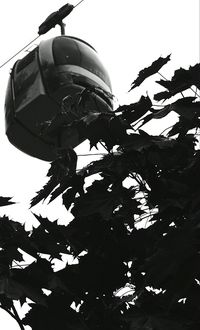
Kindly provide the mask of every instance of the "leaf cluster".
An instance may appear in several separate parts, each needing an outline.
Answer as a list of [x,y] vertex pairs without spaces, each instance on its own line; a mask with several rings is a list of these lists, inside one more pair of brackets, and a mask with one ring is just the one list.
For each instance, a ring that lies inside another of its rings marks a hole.
[[[23,325],[28,325],[34,330],[77,329],[84,330],[133,330],[137,329],[146,330],[198,330],[200,325],[199,313],[200,285],[200,227],[199,223],[200,183],[200,152],[198,146],[198,136],[200,111],[199,102],[196,96],[182,97],[167,105],[161,105],[158,111],[148,96],[142,96],[138,102],[121,106],[112,113],[93,113],[85,114],[71,124],[65,124],[65,129],[74,129],[78,132],[80,139],[89,139],[91,148],[98,147],[99,143],[106,149],[107,154],[80,170],[76,170],[77,158],[75,151],[70,149],[62,150],[57,159],[51,163],[47,176],[49,180],[30,202],[32,207],[48,197],[50,202],[61,197],[66,210],[70,210],[74,219],[68,223],[66,214],[66,226],[34,214],[39,225],[27,233],[22,225],[5,217],[0,219],[0,305],[16,318],[13,312],[13,300],[20,300],[22,304],[29,299],[30,310],[23,320]],[[160,82],[167,90],[164,98],[168,98],[193,85],[199,88],[198,82],[199,64],[187,70],[177,70],[171,82]],[[166,134],[155,135],[147,133],[144,125],[153,119],[158,123],[172,111],[178,114],[178,120]],[[149,67],[140,72],[131,89],[137,86],[150,75],[156,73],[169,60],[169,56],[164,59],[160,58]],[[68,260],[59,271],[55,271],[54,266],[56,259],[62,260],[63,256],[67,256]],[[23,265],[23,250],[36,260],[28,265]],[[115,293],[127,287],[127,283],[133,288],[121,298]],[[3,197],[2,205],[9,203],[9,199]],[[88,98],[88,91],[82,96]]]

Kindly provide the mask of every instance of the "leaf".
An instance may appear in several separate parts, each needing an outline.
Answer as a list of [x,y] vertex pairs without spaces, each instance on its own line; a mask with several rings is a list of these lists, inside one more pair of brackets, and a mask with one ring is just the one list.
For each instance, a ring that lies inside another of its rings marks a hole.
[[153,119],[160,119],[164,117],[170,113],[172,111],[173,111],[186,118],[190,120],[196,117],[200,116],[200,102],[192,102],[195,101],[196,97],[185,97],[180,99],[179,99],[173,103],[167,105],[161,109],[162,110],[157,111],[154,109],[153,115]]
[[51,202],[66,190],[70,187],[72,187],[75,192],[74,196],[75,198],[76,193],[80,193],[78,194],[81,195],[85,192],[83,190],[84,180],[84,176],[75,174],[75,175],[67,177],[60,185],[59,187],[52,192],[49,203]]
[[171,105],[166,105],[166,106],[159,110],[160,111],[155,111],[153,114],[153,119],[161,119],[165,117],[167,115],[172,111]]
[[39,203],[41,201],[47,198],[54,189],[58,184],[58,182],[55,177],[51,177],[50,179],[40,191],[38,191],[36,196],[31,200],[30,207],[32,207]]
[[1,197],[0,195],[0,206],[5,206],[10,205],[16,203],[9,200],[13,197]]
[[37,204],[41,201],[47,198],[55,188],[59,185],[61,186],[63,183],[71,179],[71,175],[72,177],[76,172],[77,160],[77,156],[74,150],[72,149],[69,149],[65,150],[60,150],[60,154],[58,158],[51,163],[51,166],[46,176],[50,176],[50,180],[47,183],[37,194],[31,201],[31,207],[35,206]]
[[171,105],[171,110],[176,112],[177,113],[181,116],[185,117],[186,119],[191,120],[195,118],[200,116],[200,102],[191,102],[195,100],[195,97],[186,97],[181,99],[180,99],[175,102],[172,104]]
[[[152,144],[156,145],[159,149],[167,149],[177,147],[177,142],[175,140],[171,139],[161,136],[155,136],[153,137],[152,138]],[[168,150],[164,151],[167,152],[167,151]]]
[[170,60],[170,55],[169,55],[165,58],[159,57],[158,59],[151,64],[152,65],[140,71],[138,76],[136,80],[132,83],[131,89],[129,91],[133,90],[135,87],[140,86],[140,85],[145,79],[154,74],[158,72],[162,67],[164,65]]
[[190,120],[189,120],[185,117],[184,116],[180,116],[179,121],[176,123],[174,125],[170,131],[168,132],[168,136],[170,137],[175,135],[178,134],[182,137],[186,136],[187,132],[196,127],[199,127],[200,123],[200,120],[198,118],[194,118]]
[[61,253],[69,254],[69,252],[67,249],[66,241],[65,243],[62,237],[62,243],[60,238],[59,240],[55,232],[55,230],[53,233],[46,230],[44,225],[41,225],[34,229],[30,237],[30,240],[37,246],[40,253],[44,254],[48,254],[52,260],[53,259],[56,258],[61,260]]
[[115,208],[119,205],[120,199],[118,193],[104,192],[106,193],[97,193],[93,196],[84,196],[77,198],[76,202],[73,208],[72,209],[72,214],[77,217],[82,216],[87,216],[91,214],[93,214],[100,213],[105,220],[109,220],[110,217]]
[[145,125],[146,124],[151,120],[153,119],[153,114],[152,113],[147,115],[141,119],[141,123],[138,128],[138,129]]
[[163,80],[157,81],[157,83],[169,90],[168,91],[157,93],[154,97],[155,100],[159,101],[163,99],[168,99],[173,96],[180,92],[181,92],[189,88],[193,85],[197,87],[199,90],[200,86],[199,80],[200,72],[200,64],[197,64],[192,67],[191,65],[188,70],[181,68],[178,70],[176,70],[174,75],[171,80]]
[[[68,306],[68,302],[69,298],[66,294],[60,294],[53,293],[47,297],[47,306],[41,306],[37,304],[28,304],[32,308],[28,312],[23,320],[23,324],[28,325],[34,330],[52,330],[58,329],[81,330],[88,330],[84,322],[84,318],[78,315],[78,313]],[[74,301],[70,300],[71,304]]]
[[19,285],[17,285],[17,283],[11,279],[4,277],[3,279],[1,276],[0,283],[0,293],[1,295],[5,295],[8,299],[15,300],[19,300],[24,294],[24,293],[21,286]]
[[59,151],[58,158],[54,161],[51,163],[51,167],[48,172],[47,175],[50,176],[52,175],[56,177],[56,178],[59,182],[65,177],[68,175],[74,174],[76,170],[77,161],[77,157],[76,153],[73,149],[69,148],[67,149],[60,149]]
[[69,209],[72,203],[73,203],[77,192],[76,191],[74,188],[70,188],[62,195],[63,203],[67,210]]
[[0,295],[0,303],[3,308],[6,309],[10,310],[11,309],[13,305],[12,300],[10,300],[10,299],[5,296],[7,295],[1,294]]
[[118,116],[116,116],[113,112],[101,113],[97,112],[93,112],[85,116],[80,119],[73,122],[70,127],[77,130],[80,137],[85,139],[89,139],[90,143],[90,148],[96,147],[99,142],[104,142],[108,150],[111,150],[114,145],[119,144],[119,140],[126,136],[126,129],[130,128],[128,124]]
[[151,137],[147,134],[141,134],[141,130],[140,129],[140,134],[130,134],[128,139],[127,140],[123,145],[122,143],[123,148],[125,148],[125,151],[129,151],[133,150],[141,152],[142,151],[145,149],[146,149],[152,145],[152,141]]
[[117,109],[116,111],[118,112],[122,112],[121,118],[126,120],[130,123],[132,123],[139,119],[149,111],[151,110],[152,103],[149,97],[142,96],[138,102],[126,106],[122,106]]
[[18,250],[18,246],[14,245],[10,245],[12,246],[7,246],[3,252],[4,252],[4,255],[7,260],[11,265],[13,261],[17,261],[20,262],[24,261],[22,253],[21,254]]
[[29,278],[27,278],[25,269],[12,269],[11,271],[3,276],[1,274],[0,283],[0,295],[5,295],[8,299],[15,300],[22,300],[26,297],[27,297],[41,305],[45,305],[45,297],[42,292],[41,288],[39,288],[35,285],[34,281],[30,282],[29,283]]
[[0,219],[0,244],[1,248],[3,247],[2,251],[0,251],[0,254],[4,254],[4,258],[6,258],[7,262],[10,262],[10,267],[12,264],[12,260],[22,261],[22,255],[18,250],[18,248],[22,249],[25,252],[33,257],[37,259],[38,257],[38,250],[36,245],[32,243],[29,237],[30,233],[31,232],[25,231],[24,226],[17,222],[13,221],[8,218],[4,216],[4,217]]
[[86,116],[82,118],[83,123],[87,124],[85,125],[90,125],[90,124],[98,119],[102,114],[100,113],[91,113]]
[[58,225],[55,221],[53,222],[51,221],[47,218],[45,218],[40,215],[34,214],[33,212],[33,214],[39,222],[44,229],[50,233],[56,242],[61,242],[67,244],[65,236],[66,226],[62,225]]
[[111,291],[125,284],[127,267],[123,263],[122,261],[117,258],[110,258],[105,255],[98,255],[91,253],[89,253],[84,256],[79,258],[79,264],[70,266],[58,272],[58,275],[63,282],[68,284],[72,291],[78,292],[79,295],[83,294],[83,292],[88,291],[96,296],[105,293],[111,293]]
[[53,275],[53,271],[50,262],[44,259],[40,259],[34,262],[33,262],[28,266],[22,270],[21,269],[14,272],[12,275],[15,280],[22,283],[32,284],[33,287],[38,288],[48,288],[48,282],[49,278]]
[[[186,275],[185,265],[187,265],[192,261],[196,262],[198,258],[199,259],[197,250],[195,246],[195,236],[191,229],[190,229],[185,226],[185,228],[177,229],[172,228],[167,235],[161,238],[156,250],[146,261],[144,269],[146,273],[145,277],[148,284],[153,286],[155,288],[161,288],[166,289],[173,288],[174,292],[173,295],[179,294],[180,295],[186,294],[185,290],[190,286],[194,276],[192,271],[188,272],[188,275]],[[183,285],[179,286],[177,281],[182,282]]]
[[101,214],[104,219],[108,220],[110,216],[116,207],[120,202],[121,198],[121,194],[123,190],[121,182],[111,185],[113,187],[108,190],[110,183],[110,179],[106,177],[102,180],[97,180],[93,182],[91,186],[87,188],[87,193],[77,198],[71,212],[77,217],[81,217],[97,213]]
[[190,66],[189,69],[190,80],[192,81],[193,85],[197,87],[199,90],[200,88],[200,84],[199,80],[200,72],[200,65],[199,63],[193,66]]
[[[159,101],[164,100],[164,101],[172,97],[174,95],[170,92],[164,91],[165,92],[161,92],[154,95],[154,100]],[[176,94],[175,92],[174,96]]]
[[104,114],[96,112],[97,113],[90,113],[90,114],[83,117],[79,120],[76,121],[71,124],[71,127],[77,129],[78,133],[81,138],[84,137],[84,139],[89,139],[90,141],[91,148],[97,144],[100,141],[101,137],[107,129],[107,123],[111,114]]
[[90,142],[90,148],[96,146],[98,142],[104,142],[108,150],[112,149],[114,145],[118,145],[120,140],[126,137],[126,129],[130,127],[128,126],[127,126],[126,122],[122,121],[121,118],[118,117],[113,114],[107,113],[109,114],[104,114],[100,113],[102,114],[91,114],[87,116],[82,119],[86,126],[85,128],[86,132],[86,138],[88,138]]
[[49,120],[41,124],[40,125],[41,135],[46,135],[51,137],[54,136],[60,136],[61,131],[72,121],[72,117],[75,121],[76,117],[74,114],[75,113],[72,109],[74,105],[74,101],[75,102],[71,96],[66,96],[62,101],[61,111],[59,112],[53,117]]
[[180,321],[167,318],[167,317],[160,315],[146,315],[142,316],[142,315],[138,317],[133,317],[132,321],[131,322],[130,330],[161,330],[159,329],[166,330],[187,330],[186,326],[186,324],[184,328],[182,324],[180,324]]

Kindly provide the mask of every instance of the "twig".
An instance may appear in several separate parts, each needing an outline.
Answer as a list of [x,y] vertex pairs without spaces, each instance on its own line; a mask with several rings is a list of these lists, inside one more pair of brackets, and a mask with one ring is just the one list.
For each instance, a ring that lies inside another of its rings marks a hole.
[[4,306],[0,305],[0,308],[4,310],[18,323],[21,330],[25,330],[25,328],[20,318],[19,317],[17,312],[15,308],[13,302],[12,304],[13,314],[9,309],[2,307]]
[[195,96],[200,98],[200,96],[197,92],[198,88],[196,86],[196,92],[191,86],[190,89],[194,92]]
[[25,328],[21,320],[15,307],[12,301],[12,308],[15,318],[19,325],[21,330],[25,330]]
[[16,264],[15,266],[12,266],[12,270],[14,268],[18,268],[19,266],[20,269],[24,269],[24,267],[26,267],[30,265],[31,264],[23,264],[21,265],[17,263],[14,261]]
[[5,308],[1,305],[0,304],[0,308],[7,312],[9,315],[17,321],[15,316],[10,310]]
[[144,216],[140,216],[135,219],[134,220],[135,224],[137,222],[139,222],[147,218],[150,218],[150,216],[152,220],[152,217],[158,213],[159,212],[155,212],[155,213],[148,214]]
[[[188,88],[193,91],[197,97],[200,97],[200,96],[197,92],[197,88],[196,86],[196,91],[191,87]],[[159,71],[158,73],[164,80],[169,81],[166,77],[164,77]],[[183,98],[184,96],[185,95],[181,92],[180,92],[182,96]]]
[[168,79],[165,77],[159,72],[157,72],[163,79],[167,81]]
[[18,267],[22,269],[25,269],[21,266],[23,265],[18,264],[14,259],[13,262],[14,262],[16,266],[12,266],[12,268]]
[[99,141],[99,142],[104,149],[110,154],[111,153],[108,149],[103,143]]
[[103,156],[108,154],[107,153],[91,153],[87,154],[77,154],[78,157],[89,156],[102,156],[103,154]]
[[162,131],[159,135],[161,135],[166,131],[174,126],[175,125],[172,125]]

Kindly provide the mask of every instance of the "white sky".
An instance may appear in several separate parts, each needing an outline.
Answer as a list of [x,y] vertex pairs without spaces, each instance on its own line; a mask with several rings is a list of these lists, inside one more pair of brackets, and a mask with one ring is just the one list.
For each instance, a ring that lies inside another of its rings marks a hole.
[[[127,93],[131,83],[137,76],[138,72],[160,56],[166,56],[171,53],[171,61],[161,71],[168,79],[176,68],[182,67],[186,68],[199,62],[199,16],[199,0],[126,0],[122,1],[116,0],[86,0],[80,6],[76,8],[66,22],[66,34],[78,37],[90,43],[97,50],[109,73],[113,87],[113,93],[118,97],[120,104],[138,101],[142,92],[145,96],[148,89],[150,97],[154,91],[158,92],[162,89],[154,81],[160,79],[158,75],[148,79],[141,87],[137,88],[131,93]],[[1,155],[0,188],[0,196],[13,196],[17,204],[13,206],[1,208],[0,215],[6,214],[18,221],[27,222],[27,228],[30,229],[32,224],[36,223],[33,216],[28,208],[30,200],[46,181],[45,177],[49,164],[26,155],[14,148],[6,139],[4,125],[4,96],[10,69],[17,59],[22,57],[26,54],[24,52],[0,70],[0,86],[1,90],[0,99],[0,151]],[[64,5],[67,2],[59,0],[49,1],[5,0],[0,7],[0,37],[1,42],[0,65],[37,35],[38,27],[49,14]],[[36,206],[33,211],[53,219],[60,218],[62,222],[66,221],[66,212],[59,199],[48,206],[44,205]],[[15,321],[0,311],[0,329],[7,329],[18,330],[19,328]],[[55,36],[60,33],[58,26],[39,40]],[[88,147],[87,143],[79,148],[80,153],[88,153]],[[71,2],[74,6],[78,1],[72,0]],[[83,158],[82,161],[79,166],[83,166]],[[94,160],[91,156],[90,161]]]

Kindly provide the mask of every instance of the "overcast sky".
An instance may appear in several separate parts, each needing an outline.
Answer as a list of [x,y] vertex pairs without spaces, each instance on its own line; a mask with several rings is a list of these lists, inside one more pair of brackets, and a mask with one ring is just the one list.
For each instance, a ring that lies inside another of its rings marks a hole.
[[[122,1],[116,0],[86,0],[65,20],[66,26],[66,34],[78,37],[90,43],[98,52],[101,59],[109,72],[113,88],[113,92],[119,100],[119,104],[129,103],[137,101],[142,93],[146,95],[147,89],[150,96],[156,91],[161,91],[161,87],[153,81],[160,79],[158,75],[148,79],[143,85],[132,92],[127,93],[131,83],[137,76],[139,71],[150,64],[160,56],[164,57],[171,53],[171,61],[161,71],[166,78],[170,78],[174,70],[182,67],[186,68],[199,62],[199,0],[126,0]],[[1,208],[0,215],[7,214],[13,219],[27,223],[27,228],[30,229],[32,224],[36,223],[33,216],[28,208],[30,200],[46,181],[45,177],[49,164],[26,155],[14,148],[6,139],[4,125],[4,103],[5,91],[10,70],[17,59],[23,57],[26,53],[24,52],[0,70],[0,85],[1,89],[0,100],[1,111],[0,116],[0,150],[1,154],[0,189],[0,196],[11,196],[18,203],[14,206]],[[32,39],[37,36],[38,27],[49,14],[62,6],[67,2],[59,0],[48,1],[7,0],[2,2],[0,10],[0,30],[1,42],[0,65]],[[48,217],[53,220],[59,218],[61,222],[66,221],[66,212],[59,199],[46,207],[45,204],[35,207],[33,211]],[[7,329],[18,330],[19,328],[15,321],[0,311],[0,329]],[[38,41],[58,35],[60,32],[58,27],[48,33],[45,37],[41,37]],[[87,143],[80,147],[78,152],[85,153],[89,152]],[[78,165],[83,166],[83,157]],[[71,2],[74,6],[77,1],[73,0]]]

